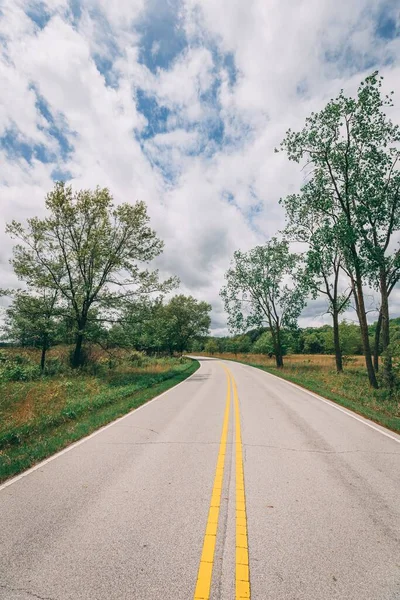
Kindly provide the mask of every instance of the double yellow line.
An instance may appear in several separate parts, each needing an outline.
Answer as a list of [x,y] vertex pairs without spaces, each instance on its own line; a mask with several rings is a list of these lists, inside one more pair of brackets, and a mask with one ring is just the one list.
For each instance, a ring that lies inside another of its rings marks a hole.
[[236,523],[235,562],[235,599],[250,599],[249,558],[245,493],[244,482],[243,459],[238,393],[236,384],[232,374],[229,369],[222,365],[227,375],[227,386],[226,403],[215,476],[199,568],[195,591],[194,600],[209,600],[212,580],[212,576],[221,500],[229,423],[229,419],[231,400],[231,390],[233,393],[235,432],[235,447],[236,499],[235,513]]

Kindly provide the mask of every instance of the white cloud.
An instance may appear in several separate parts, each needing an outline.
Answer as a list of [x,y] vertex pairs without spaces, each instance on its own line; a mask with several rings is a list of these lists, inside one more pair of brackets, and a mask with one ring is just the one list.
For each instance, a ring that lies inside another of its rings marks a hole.
[[[357,0],[350,2],[304,0],[294,3],[287,0],[241,0],[236,2],[205,0],[184,0],[177,4],[177,27],[186,34],[186,44],[164,63],[157,32],[149,42],[148,58],[159,61],[159,67],[150,69],[143,61],[143,39],[150,32],[141,28],[144,15],[150,25],[158,2],[84,0],[75,14],[65,1],[48,1],[35,7],[36,22],[26,15],[32,2],[5,0],[0,28],[0,137],[11,130],[16,142],[44,146],[52,152],[48,163],[41,163],[37,155],[28,161],[14,151],[1,151],[1,229],[5,221],[42,213],[44,196],[52,186],[52,171],[71,173],[75,187],[109,185],[117,201],[145,199],[154,226],[167,245],[159,263],[162,272],[180,275],[183,291],[213,302],[215,329],[223,332],[224,318],[218,295],[232,252],[239,247],[246,249],[274,234],[283,224],[283,213],[278,198],[300,187],[304,174],[281,154],[273,154],[288,127],[298,128],[311,111],[319,108],[342,87],[353,94],[361,78],[372,69],[372,64],[382,66],[387,88],[398,91],[392,117],[400,123],[400,38],[382,39],[376,35],[376,18],[385,5],[383,0]],[[10,285],[14,278],[7,263],[12,242],[4,240],[5,256],[2,262],[3,279]],[[311,306],[302,323],[321,321],[319,306]],[[37,91],[54,119],[51,127],[39,109]],[[57,126],[71,145],[68,153],[54,132]],[[137,106],[138,90],[145,92],[148,106]],[[393,295],[393,311],[400,315],[400,295]],[[49,18],[41,23],[38,17],[45,7]],[[223,59],[228,52],[235,69]]]

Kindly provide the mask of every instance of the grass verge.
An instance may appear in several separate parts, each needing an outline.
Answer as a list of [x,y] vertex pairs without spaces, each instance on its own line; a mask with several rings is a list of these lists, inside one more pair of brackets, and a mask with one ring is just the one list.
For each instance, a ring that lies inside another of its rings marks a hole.
[[134,378],[120,386],[111,386],[94,396],[84,396],[77,401],[70,401],[60,410],[49,414],[45,414],[20,425],[15,425],[0,432],[0,482],[5,480],[23,471],[74,442],[88,435],[97,429],[138,407],[181,382],[195,372],[200,367],[197,361],[188,361],[169,370],[158,373],[150,373]]
[[261,356],[240,354],[236,357],[232,355],[215,354],[214,357],[232,360],[263,370],[302,387],[334,402],[395,432],[400,433],[400,405],[398,396],[387,397],[385,390],[373,390],[369,385],[365,369],[357,358],[352,365],[346,368],[342,374],[337,374],[333,367],[333,360],[325,360],[331,357],[324,356],[323,360],[317,355],[296,355],[285,357],[285,365],[283,369],[278,369],[273,365],[273,361]]

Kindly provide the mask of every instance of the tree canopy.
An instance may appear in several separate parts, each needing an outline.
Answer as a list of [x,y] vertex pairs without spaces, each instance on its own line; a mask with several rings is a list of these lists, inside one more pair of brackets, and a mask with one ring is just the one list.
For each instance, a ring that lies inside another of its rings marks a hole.
[[244,331],[255,326],[259,327],[266,324],[271,332],[276,359],[278,367],[283,365],[283,359],[281,333],[282,328],[296,326],[300,312],[305,305],[306,291],[303,280],[300,276],[299,262],[300,256],[290,252],[288,243],[274,238],[262,246],[258,246],[246,253],[238,251],[234,253],[234,259],[225,276],[227,284],[221,289],[221,294],[228,316],[228,323],[231,331]]
[[109,319],[112,311],[124,304],[156,292],[167,292],[176,285],[177,280],[173,278],[160,283],[157,271],[142,267],[162,252],[163,244],[150,227],[145,204],[141,202],[114,205],[112,196],[107,188],[73,192],[72,187],[59,182],[46,197],[47,217],[29,219],[26,227],[14,220],[6,230],[21,242],[14,247],[13,264],[15,272],[31,288],[57,290],[65,303],[70,307],[75,320],[76,330],[76,344],[73,362],[78,367],[82,362],[82,345],[90,316],[91,309],[96,306],[98,319]]

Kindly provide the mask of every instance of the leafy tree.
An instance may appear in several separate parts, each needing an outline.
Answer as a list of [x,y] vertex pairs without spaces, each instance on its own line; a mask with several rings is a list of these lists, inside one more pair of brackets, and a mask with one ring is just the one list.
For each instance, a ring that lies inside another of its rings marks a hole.
[[52,343],[55,339],[57,328],[57,308],[58,290],[43,290],[41,296],[36,296],[26,291],[20,291],[15,293],[12,303],[6,311],[6,331],[7,337],[16,340],[23,346],[39,346],[41,349],[41,358],[40,367],[42,372],[44,371],[46,358],[46,353]]
[[[376,72],[361,83],[356,99],[346,97],[342,91],[336,99],[330,101],[324,109],[308,118],[302,132],[288,131],[282,145],[290,159],[298,162],[306,157],[312,168],[312,177],[319,201],[318,209],[334,221],[334,235],[340,245],[346,269],[350,278],[360,325],[366,364],[370,385],[378,387],[371,354],[363,284],[369,282],[378,287],[381,294],[382,326],[382,340],[384,349],[389,343],[389,314],[388,299],[390,274],[399,269],[399,254],[390,255],[389,249],[392,239],[400,224],[399,198],[400,176],[397,166],[399,154],[400,129],[389,120],[384,109],[392,105],[390,97],[381,98],[381,79]],[[387,381],[391,382],[391,365],[388,359],[385,366]]]
[[320,354],[323,352],[324,348],[323,342],[317,332],[313,331],[304,335],[304,353],[309,354]]
[[308,243],[305,273],[312,296],[316,298],[319,294],[326,296],[328,303],[328,311],[331,315],[333,320],[333,333],[336,368],[339,373],[343,370],[343,365],[339,332],[339,315],[345,311],[349,304],[352,289],[341,291],[339,287],[340,277],[343,273],[343,254],[334,231],[335,222],[331,215],[320,209],[321,199],[319,195],[321,191],[312,180],[302,187],[301,194],[293,194],[281,200],[285,207],[288,222],[285,233],[291,240]]
[[231,338],[227,338],[225,341],[224,346],[224,350],[222,351],[229,353],[237,355],[239,351],[238,348],[238,344],[236,339]]
[[76,324],[76,335],[73,366],[80,366],[83,360],[82,347],[87,329],[91,309],[96,308],[103,320],[109,319],[115,310],[133,299],[146,297],[153,292],[169,291],[177,282],[173,279],[160,283],[157,271],[150,271],[140,267],[140,263],[146,263],[162,253],[163,244],[148,225],[149,220],[144,202],[114,206],[111,194],[106,188],[73,192],[71,187],[59,181],[46,197],[47,218],[30,218],[26,227],[15,221],[8,225],[7,231],[21,242],[14,247],[13,267],[18,276],[33,287],[43,288],[43,273],[70,307]]
[[219,352],[219,350],[217,342],[213,339],[212,338],[207,341],[207,342],[204,349],[207,354],[209,354],[214,355],[214,354]]
[[182,352],[188,349],[191,344],[194,340],[208,335],[211,322],[209,313],[211,312],[211,305],[205,302],[197,300],[191,296],[177,295],[171,299],[165,307],[163,313],[165,320],[166,334],[169,347],[171,352],[175,351]]
[[361,336],[360,327],[353,323],[349,323],[346,321],[342,321],[340,325],[340,329],[342,349],[343,354],[348,355],[359,354],[363,354],[363,348]]
[[[303,284],[297,277],[299,273],[299,256],[290,253],[288,243],[274,238],[263,246],[258,246],[246,253],[239,251],[235,252],[233,262],[225,276],[227,283],[220,293],[225,305],[225,309],[229,315],[228,324],[231,331],[245,331],[251,327],[267,325],[271,333],[277,367],[283,367],[282,328],[295,326],[299,315],[305,304],[305,290]],[[287,279],[291,280],[292,285],[288,285]]]
[[244,336],[240,336],[235,339],[236,353],[246,353],[250,352],[251,348],[251,342],[250,338],[246,335],[242,335]]
[[259,354],[274,354],[274,348],[272,336],[270,332],[265,332],[261,334],[261,335],[253,345],[252,352]]
[[133,347],[146,353],[163,352],[173,353],[175,351],[181,352],[191,349],[194,341],[201,340],[208,334],[210,323],[210,316],[211,306],[204,302],[198,301],[190,296],[177,295],[165,304],[162,298],[151,301],[130,303],[121,314],[119,323],[113,326],[110,331],[110,341],[126,347]]
[[149,354],[154,353],[164,352],[168,343],[168,339],[167,326],[165,316],[165,308],[162,298],[143,301],[132,302],[126,305],[119,318],[119,322],[112,327],[110,331],[110,342],[120,346],[134,348]]
[[195,353],[202,352],[204,351],[205,345],[204,340],[202,339],[195,339],[192,344],[191,351]]
[[[374,343],[374,368],[377,373],[379,369],[379,356],[381,348],[381,341],[382,324],[384,321],[384,316],[383,311],[381,305],[379,312],[378,320],[376,324],[375,330]],[[393,260],[393,266],[388,275],[388,283],[387,294],[388,298],[398,282],[400,278],[400,273],[397,268],[396,262]],[[390,354],[388,356],[389,361],[391,361]],[[390,330],[390,325],[391,319],[389,322],[389,332]],[[388,318],[388,315],[385,317]]]

